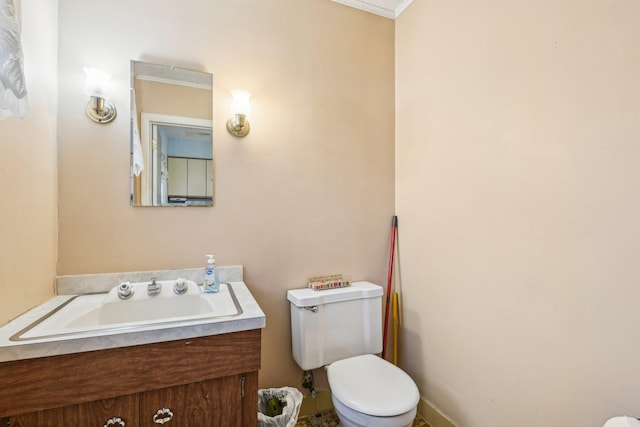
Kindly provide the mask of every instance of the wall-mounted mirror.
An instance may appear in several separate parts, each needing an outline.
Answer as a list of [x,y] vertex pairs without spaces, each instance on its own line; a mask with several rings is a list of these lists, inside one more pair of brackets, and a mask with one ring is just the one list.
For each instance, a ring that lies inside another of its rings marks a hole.
[[131,204],[135,206],[213,206],[214,184],[212,122],[212,74],[188,69],[131,60]]

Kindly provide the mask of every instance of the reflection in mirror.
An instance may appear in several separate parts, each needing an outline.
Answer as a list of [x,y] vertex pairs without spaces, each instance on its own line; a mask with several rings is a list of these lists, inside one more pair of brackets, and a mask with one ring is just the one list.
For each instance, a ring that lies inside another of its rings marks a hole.
[[131,61],[131,204],[135,206],[212,206],[214,191],[212,125],[212,74],[169,66]]

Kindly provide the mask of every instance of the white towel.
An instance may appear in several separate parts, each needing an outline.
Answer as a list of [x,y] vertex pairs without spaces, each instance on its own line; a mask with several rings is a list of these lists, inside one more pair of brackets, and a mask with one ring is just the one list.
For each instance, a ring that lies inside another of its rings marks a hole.
[[132,171],[136,177],[144,170],[144,163],[143,152],[141,144],[136,103],[135,89],[132,89],[132,111],[131,115],[132,119]]
[[13,115],[21,119],[26,117],[28,113],[27,93],[23,65],[23,56],[14,0],[0,0],[0,119]]

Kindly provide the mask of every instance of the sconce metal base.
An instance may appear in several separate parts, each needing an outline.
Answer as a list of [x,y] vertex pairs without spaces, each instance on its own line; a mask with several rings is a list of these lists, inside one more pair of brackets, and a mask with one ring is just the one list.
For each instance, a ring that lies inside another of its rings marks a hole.
[[87,116],[93,121],[100,124],[108,123],[115,119],[117,112],[115,104],[110,101],[103,98],[95,97],[92,96],[85,109]]
[[236,114],[229,118],[226,125],[228,132],[237,137],[243,137],[247,135],[250,130],[250,126],[249,122],[246,118],[246,115],[240,114]]

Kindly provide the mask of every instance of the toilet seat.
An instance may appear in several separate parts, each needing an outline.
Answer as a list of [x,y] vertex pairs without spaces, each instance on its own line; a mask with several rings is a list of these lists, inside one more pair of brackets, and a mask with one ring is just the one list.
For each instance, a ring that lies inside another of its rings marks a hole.
[[415,409],[419,400],[419,392],[413,380],[401,369],[381,358],[370,354],[366,354],[337,361],[329,365],[327,369],[328,380],[333,396],[345,405],[354,410],[369,415],[386,417],[399,415]]

